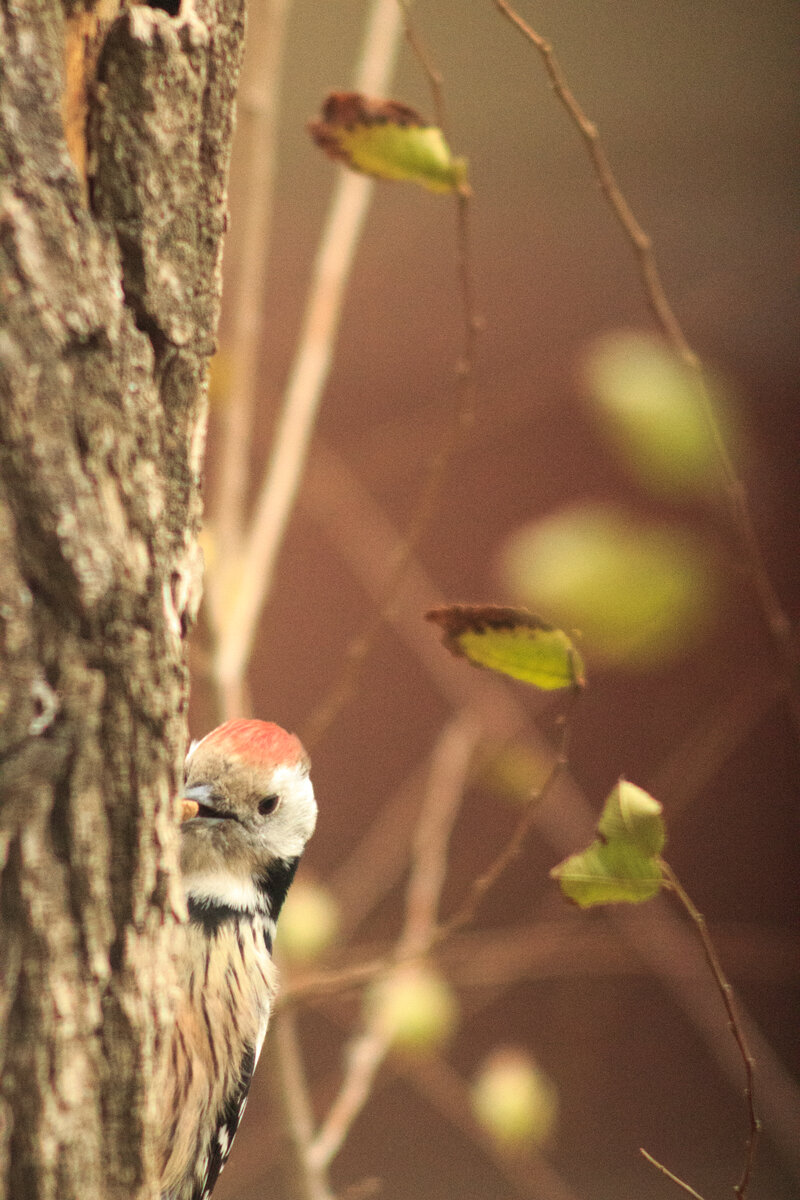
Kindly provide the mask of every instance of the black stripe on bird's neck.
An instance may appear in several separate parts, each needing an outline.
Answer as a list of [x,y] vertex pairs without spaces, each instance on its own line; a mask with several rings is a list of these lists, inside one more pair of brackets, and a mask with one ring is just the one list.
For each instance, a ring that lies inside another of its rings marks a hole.
[[187,901],[189,922],[202,928],[208,939],[216,935],[225,924],[238,925],[243,921],[254,922],[258,920],[263,928],[263,938],[268,953],[272,955],[275,923],[265,910],[254,912],[222,904],[199,901],[190,897]]
[[300,856],[287,860],[277,860],[273,862],[264,874],[256,880],[257,886],[266,898],[269,908],[269,914],[273,922],[277,919],[298,866]]
[[209,936],[216,934],[223,925],[230,923],[235,923],[243,919],[252,919],[254,914],[246,910],[223,904],[214,902],[196,900],[190,896],[187,900],[188,913],[190,922],[203,928],[204,932]]

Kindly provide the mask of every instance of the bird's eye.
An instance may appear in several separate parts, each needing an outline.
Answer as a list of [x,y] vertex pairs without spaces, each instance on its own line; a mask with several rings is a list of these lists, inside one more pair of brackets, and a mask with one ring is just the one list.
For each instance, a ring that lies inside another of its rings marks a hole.
[[277,794],[271,794],[259,800],[258,811],[260,815],[265,816],[272,814],[277,809],[280,798]]

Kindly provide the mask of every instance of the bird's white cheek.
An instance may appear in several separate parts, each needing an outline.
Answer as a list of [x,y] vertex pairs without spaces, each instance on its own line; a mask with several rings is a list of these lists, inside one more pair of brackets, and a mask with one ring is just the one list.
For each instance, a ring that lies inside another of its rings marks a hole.
[[308,840],[314,831],[317,818],[317,806],[310,778],[306,777],[294,784],[294,790],[290,802],[285,809],[293,829],[303,839],[303,843]]
[[313,833],[316,825],[318,810],[312,784],[310,778],[306,778],[304,792],[304,806],[306,825],[306,838],[309,838]]
[[259,894],[252,879],[243,878],[224,871],[214,870],[213,872],[191,871],[184,874],[184,886],[187,897],[199,903],[214,906],[223,906],[253,912],[259,908]]

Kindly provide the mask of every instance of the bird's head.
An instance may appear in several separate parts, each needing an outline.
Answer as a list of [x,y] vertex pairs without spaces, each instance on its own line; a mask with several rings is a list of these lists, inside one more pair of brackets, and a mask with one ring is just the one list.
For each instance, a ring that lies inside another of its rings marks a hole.
[[309,775],[309,761],[299,740],[275,724],[258,720],[236,719],[219,726],[191,748],[187,756],[183,810],[181,864],[187,900],[203,906],[265,911],[275,920],[302,852],[316,825],[317,808]]

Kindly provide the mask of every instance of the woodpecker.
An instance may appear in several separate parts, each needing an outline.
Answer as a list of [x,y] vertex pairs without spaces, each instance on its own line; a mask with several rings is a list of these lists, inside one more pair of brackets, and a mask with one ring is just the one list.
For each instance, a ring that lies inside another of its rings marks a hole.
[[309,774],[309,761],[299,740],[272,722],[239,719],[222,724],[189,749],[181,809],[181,864],[189,921],[177,927],[178,1000],[176,1017],[163,1059],[158,1095],[161,1106],[161,1200],[207,1200],[226,1161],[245,1106],[251,1080],[262,1046],[278,984],[271,953],[277,919],[306,842],[315,828],[317,809]]

